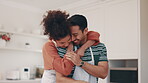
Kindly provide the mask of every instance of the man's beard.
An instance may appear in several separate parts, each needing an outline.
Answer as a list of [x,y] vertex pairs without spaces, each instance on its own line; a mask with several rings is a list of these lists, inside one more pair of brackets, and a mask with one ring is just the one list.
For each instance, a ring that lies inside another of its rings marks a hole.
[[79,45],[79,39],[77,43],[73,42],[75,41],[72,42],[74,46],[75,45]]

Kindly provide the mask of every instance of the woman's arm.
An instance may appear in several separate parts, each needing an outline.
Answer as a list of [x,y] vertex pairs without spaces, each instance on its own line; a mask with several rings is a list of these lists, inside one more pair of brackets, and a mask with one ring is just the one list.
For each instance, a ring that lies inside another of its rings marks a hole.
[[99,40],[100,34],[97,32],[93,31],[89,31],[87,34],[87,40],[91,40],[96,42],[93,44],[94,46],[100,43],[100,38]]
[[57,50],[53,42],[48,42],[44,45],[43,50],[43,54],[44,62],[44,66],[45,68],[43,69],[53,69],[58,72],[66,76],[70,74],[74,65],[72,62],[64,57],[65,58],[61,58],[58,54]]
[[84,56],[84,53],[87,48],[91,46],[96,42],[92,40],[88,40],[85,44],[80,47],[76,52],[80,57]]
[[87,48],[93,45],[98,45],[96,44],[100,43],[99,36],[100,38],[100,34],[98,32],[90,31],[87,33],[87,42],[79,48],[76,52],[76,53],[82,57],[83,55],[84,57],[84,53]]

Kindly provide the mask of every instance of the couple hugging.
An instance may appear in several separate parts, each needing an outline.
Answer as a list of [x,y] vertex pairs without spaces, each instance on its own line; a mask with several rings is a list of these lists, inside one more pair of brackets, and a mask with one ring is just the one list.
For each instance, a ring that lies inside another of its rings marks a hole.
[[87,22],[87,21],[86,17],[82,15],[76,14],[70,17],[69,18],[69,14],[64,11],[56,10],[49,10],[51,11],[47,11],[47,15],[44,15],[44,17],[42,21],[43,28],[44,30],[44,34],[48,36],[49,40],[44,44],[43,49],[44,69],[43,77],[42,78],[41,83],[98,83],[98,78],[102,78],[103,79],[107,76],[108,72],[108,64],[107,53],[106,48],[104,44],[100,42],[99,38],[100,34],[98,32],[92,31],[88,31]]

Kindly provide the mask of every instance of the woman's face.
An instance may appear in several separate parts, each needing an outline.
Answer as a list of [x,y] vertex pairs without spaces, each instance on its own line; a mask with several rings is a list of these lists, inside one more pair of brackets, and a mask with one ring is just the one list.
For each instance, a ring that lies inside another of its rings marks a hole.
[[71,40],[71,36],[69,35],[67,35],[67,36],[59,40],[54,41],[56,42],[58,47],[60,47],[64,48],[68,47],[69,43],[70,45]]

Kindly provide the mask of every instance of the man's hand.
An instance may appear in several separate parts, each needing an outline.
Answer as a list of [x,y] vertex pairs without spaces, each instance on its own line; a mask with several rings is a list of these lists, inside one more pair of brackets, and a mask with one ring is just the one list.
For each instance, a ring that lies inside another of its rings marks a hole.
[[80,64],[82,60],[81,60],[79,55],[73,52],[67,52],[69,53],[65,53],[67,54],[65,55],[67,59],[72,61],[76,66],[80,66],[82,64]]

